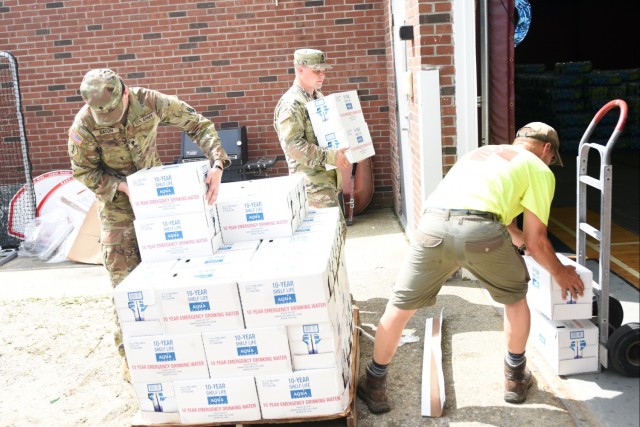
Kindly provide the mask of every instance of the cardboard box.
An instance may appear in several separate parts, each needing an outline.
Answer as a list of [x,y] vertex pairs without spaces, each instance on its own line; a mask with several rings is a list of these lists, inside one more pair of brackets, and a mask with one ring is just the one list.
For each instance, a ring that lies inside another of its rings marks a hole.
[[343,236],[340,230],[340,207],[315,210],[312,214],[308,214],[304,221],[297,229],[293,236],[263,240],[259,249],[252,259],[258,262],[280,262],[276,260],[269,260],[268,256],[275,257],[288,258],[293,263],[298,263],[297,258],[302,258],[304,262],[308,261],[312,254],[319,253],[321,257],[325,257],[327,252],[335,260],[340,258],[344,244]]
[[375,151],[373,146],[373,142],[366,122],[362,121],[361,123],[356,123],[347,128],[330,128],[314,129],[318,142],[321,147],[332,149],[339,149],[347,147],[348,149],[345,153],[348,159],[351,163],[355,163],[365,159],[374,155]]
[[92,191],[85,187],[75,192],[68,192],[64,194],[60,197],[60,201],[64,206],[72,208],[76,210],[85,214],[89,212],[96,199],[95,195]]
[[209,160],[190,162],[165,165],[141,170],[127,177],[127,183],[129,188],[131,204],[137,219],[142,219],[166,216],[180,215],[186,213],[203,212],[209,208],[206,198],[207,187],[206,182],[206,177],[210,167]]
[[125,337],[123,341],[132,381],[132,383],[150,383],[209,378],[209,374],[201,334],[174,334],[172,335],[161,335],[138,337]]
[[213,255],[222,244],[222,240],[217,212],[215,205],[205,211],[198,213],[190,213],[171,216],[137,219],[134,222],[137,237],[141,256],[144,261],[176,260],[182,258]]
[[570,265],[575,267],[585,287],[583,296],[575,301],[568,292],[567,299],[563,301],[560,287],[547,271],[530,256],[523,256],[531,278],[529,284],[527,299],[530,306],[552,320],[588,319],[592,318],[592,272],[587,268],[578,264],[572,260],[561,254],[556,254],[561,262],[565,265]]
[[95,194],[87,188],[86,187],[76,192],[70,192],[61,196],[59,200],[59,206],[63,208],[67,214],[67,216],[75,229],[81,228],[80,227],[91,207],[96,202]]
[[170,277],[158,282],[156,289],[156,300],[160,307],[162,331],[167,334],[175,334],[205,332],[244,328],[244,324],[241,305],[236,281],[231,270],[211,268],[207,270],[186,268],[178,270],[174,268]]
[[334,328],[331,322],[326,322],[322,323],[313,323],[290,325],[286,326],[290,349],[292,355],[303,355],[327,353],[334,352],[338,346],[337,340],[334,337]]
[[156,298],[155,284],[159,281],[171,278],[171,270],[176,261],[161,262],[160,263],[143,261],[114,289],[114,303],[123,336],[144,336],[161,334],[163,331],[160,323],[161,315],[160,308]]
[[[247,327],[269,326],[278,324],[287,325],[318,322],[329,322],[336,309],[336,287],[342,286],[338,281],[340,264],[337,258],[329,249],[307,252],[306,256],[292,254],[287,246],[274,246],[267,248],[261,246],[239,278],[238,285]],[[259,254],[268,251],[269,255]]]
[[309,370],[295,372],[288,374],[257,376],[256,381],[263,419],[279,419],[323,416],[337,414],[345,411],[349,403],[351,374],[344,375],[340,368]]
[[67,254],[67,258],[72,261],[88,264],[103,264],[102,247],[99,241],[101,228],[100,221],[97,210],[97,202],[94,201],[87,212],[79,228],[74,241]]
[[309,323],[301,325],[287,325],[287,331],[292,358],[293,371],[312,369],[333,368],[343,366],[350,360],[353,343],[354,328],[353,319],[353,307],[349,290],[343,285],[335,287],[335,292],[332,298],[330,314],[330,321],[326,323]]
[[206,380],[176,381],[175,386],[181,422],[185,424],[197,424],[221,423],[261,420],[261,414],[254,377],[219,378]]
[[445,402],[445,386],[443,369],[442,364],[442,333],[443,311],[441,311],[439,318],[427,318],[425,324],[425,331],[423,355],[422,378],[421,416],[438,417],[442,416]]
[[531,337],[534,345],[558,375],[567,375],[594,372],[598,371],[599,343],[599,331],[597,326],[589,320],[568,320],[558,321],[550,320],[537,311],[532,310]]
[[334,94],[308,102],[306,105],[318,143],[321,147],[335,149],[350,147],[345,153],[352,164],[372,156],[375,154],[370,133],[361,108],[356,91],[349,91]]
[[308,102],[306,106],[314,129],[341,128],[349,128],[364,121],[362,109],[356,90],[336,93]]
[[221,225],[224,243],[228,244],[237,242],[291,236],[302,222],[308,210],[304,178],[301,174],[290,176],[285,176],[252,181],[245,181],[226,183],[221,184],[220,192],[216,203]]
[[[294,371],[299,371],[315,369],[334,368],[340,368],[350,356],[351,351],[353,344],[352,339],[353,329],[344,325],[336,328],[335,335],[340,335],[340,337],[335,339],[336,347],[332,350],[327,352],[311,354],[292,354],[292,364]],[[341,331],[347,332],[341,336]]]
[[203,334],[203,342],[211,378],[217,378],[287,373],[292,371],[291,359],[286,332],[284,325],[260,328],[251,328],[207,333]]

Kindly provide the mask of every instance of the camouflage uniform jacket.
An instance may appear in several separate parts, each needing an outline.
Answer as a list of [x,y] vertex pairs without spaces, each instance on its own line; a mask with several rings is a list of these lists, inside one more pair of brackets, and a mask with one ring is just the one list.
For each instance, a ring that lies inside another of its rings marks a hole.
[[100,203],[100,214],[104,230],[110,226],[120,226],[118,218],[125,222],[130,221],[131,208],[128,198],[117,190],[117,185],[138,170],[161,165],[160,158],[155,141],[158,127],[160,123],[176,126],[184,131],[196,142],[211,161],[222,160],[225,166],[230,165],[230,161],[221,144],[220,140],[212,122],[196,112],[192,107],[173,96],[166,95],[153,90],[136,87],[129,87],[129,103],[126,124],[119,122],[113,125],[105,126],[96,125],[87,105],[78,112],[69,131],[68,149],[74,177],[95,193]]
[[335,170],[327,171],[325,165],[336,165],[336,152],[330,149],[319,147],[306,106],[306,103],[324,96],[316,90],[311,98],[302,87],[296,83],[281,97],[275,109],[274,116],[274,126],[287,161],[290,174],[302,173],[306,175],[307,190],[312,193],[319,190],[340,188],[340,176]]

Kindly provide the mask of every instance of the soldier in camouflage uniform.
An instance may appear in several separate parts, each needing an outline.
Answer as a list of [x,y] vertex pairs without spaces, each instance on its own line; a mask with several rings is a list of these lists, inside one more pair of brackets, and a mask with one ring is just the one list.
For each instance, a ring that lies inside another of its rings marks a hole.
[[[319,147],[305,103],[324,97],[319,91],[324,80],[324,71],[332,67],[325,62],[325,55],[322,51],[311,49],[298,49],[294,54],[295,79],[293,85],[279,100],[274,113],[274,127],[277,133],[287,161],[290,174],[301,173],[305,174],[308,200],[311,208],[340,207],[339,194],[342,188],[340,170],[352,168],[344,153],[346,148],[338,150]],[[327,171],[326,165],[337,167]],[[343,217],[343,231],[346,231],[344,221]]]
[[[134,215],[130,201],[126,177],[141,169],[162,165],[155,141],[159,123],[175,126],[186,132],[212,162],[212,166],[206,178],[208,189],[207,197],[209,204],[213,204],[217,196],[224,167],[231,165],[212,122],[196,112],[192,107],[175,97],[140,87],[128,87],[114,71],[107,69],[93,69],[85,75],[80,87],[80,92],[86,104],[77,114],[69,131],[68,149],[74,177],[96,194],[101,225],[100,239],[104,264],[108,271],[113,287],[117,286],[141,261],[133,225]],[[118,332],[115,340],[123,354]]]

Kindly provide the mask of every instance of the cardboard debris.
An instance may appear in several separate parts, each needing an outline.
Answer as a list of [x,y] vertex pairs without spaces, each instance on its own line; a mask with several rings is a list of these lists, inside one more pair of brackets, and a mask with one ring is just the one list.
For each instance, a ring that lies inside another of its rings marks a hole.
[[100,228],[101,228],[97,210],[97,202],[94,201],[84,219],[78,231],[76,238],[67,255],[67,258],[72,261],[88,264],[103,264],[101,246],[99,242]]
[[442,417],[445,400],[445,392],[444,377],[442,363],[442,354],[441,337],[443,314],[443,309],[438,318],[426,318],[423,360],[422,383],[422,403],[421,412],[422,416],[433,417]]

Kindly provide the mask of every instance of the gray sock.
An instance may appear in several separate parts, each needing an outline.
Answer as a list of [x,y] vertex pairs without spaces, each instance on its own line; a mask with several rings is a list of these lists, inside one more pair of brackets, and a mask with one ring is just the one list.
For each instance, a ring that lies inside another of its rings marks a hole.
[[367,366],[367,367],[369,371],[373,376],[380,377],[384,376],[386,374],[389,365],[382,365],[377,363],[372,359]]
[[524,364],[526,364],[526,360],[525,353],[520,354],[516,354],[509,352],[508,353],[505,359],[509,366],[514,367],[519,367]]

